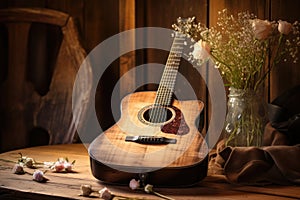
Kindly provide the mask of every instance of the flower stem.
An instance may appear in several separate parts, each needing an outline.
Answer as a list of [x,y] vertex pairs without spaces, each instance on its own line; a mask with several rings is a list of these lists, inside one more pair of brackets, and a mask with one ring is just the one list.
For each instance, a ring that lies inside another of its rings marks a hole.
[[211,53],[212,58],[223,65],[227,67],[230,72],[232,72],[232,70],[230,66],[222,61],[223,60],[218,59],[217,57],[212,54],[214,53]]
[[277,62],[278,62],[276,58],[277,58],[280,47],[282,42],[283,36],[283,34],[280,34],[280,35],[277,47],[274,54],[275,54],[274,58],[271,54],[270,62],[271,60],[270,64],[271,63],[267,71],[259,81],[257,81],[257,83],[255,85],[254,90],[256,90],[260,85],[265,80],[267,76],[271,71],[274,67]]
[[153,191],[153,194],[164,199],[169,200],[174,200],[174,199],[167,196],[161,194],[157,192]]

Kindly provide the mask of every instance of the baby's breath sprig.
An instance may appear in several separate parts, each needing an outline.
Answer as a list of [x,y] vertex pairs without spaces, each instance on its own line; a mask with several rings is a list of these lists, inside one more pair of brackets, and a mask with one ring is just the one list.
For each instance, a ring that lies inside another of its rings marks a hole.
[[173,25],[174,30],[185,34],[195,41],[194,50],[189,55],[191,56],[190,60],[197,65],[200,65],[207,60],[203,55],[208,53],[210,57],[215,63],[216,68],[218,68],[222,76],[229,85],[237,89],[246,89],[257,90],[274,67],[277,64],[282,61],[290,61],[297,64],[299,54],[300,40],[300,25],[297,21],[292,24],[283,20],[275,21],[262,20],[250,12],[241,12],[234,16],[225,9],[217,13],[218,17],[216,25],[209,28],[204,24],[196,22],[195,17],[191,17],[185,20],[178,18],[177,23]]

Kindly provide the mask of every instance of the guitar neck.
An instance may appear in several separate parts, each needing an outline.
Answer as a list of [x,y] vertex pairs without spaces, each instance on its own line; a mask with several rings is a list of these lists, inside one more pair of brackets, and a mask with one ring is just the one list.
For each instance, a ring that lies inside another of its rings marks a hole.
[[169,106],[172,100],[172,97],[176,79],[179,67],[182,54],[185,42],[185,39],[183,34],[176,32],[175,35],[170,52],[168,57],[164,71],[160,82],[155,101],[155,105]]

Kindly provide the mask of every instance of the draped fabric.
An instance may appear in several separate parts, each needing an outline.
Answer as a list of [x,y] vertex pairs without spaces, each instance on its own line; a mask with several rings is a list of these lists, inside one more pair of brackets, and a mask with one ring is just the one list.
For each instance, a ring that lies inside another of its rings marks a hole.
[[225,142],[222,140],[218,143],[217,148],[215,153],[211,155],[210,163],[210,167],[213,173],[224,174],[227,178],[229,182],[241,184],[260,185],[273,183],[282,185],[291,184],[300,184],[300,122],[299,118],[300,108],[299,102],[300,94],[300,87],[298,86],[286,92],[277,98],[270,104],[269,109],[270,116],[269,117],[270,121],[265,127],[263,145],[263,147],[225,147]]

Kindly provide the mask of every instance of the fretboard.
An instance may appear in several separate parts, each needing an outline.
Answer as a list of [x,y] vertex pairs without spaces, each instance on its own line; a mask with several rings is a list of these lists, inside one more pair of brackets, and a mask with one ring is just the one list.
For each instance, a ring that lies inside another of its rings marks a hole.
[[177,32],[176,32],[175,36],[166,64],[158,89],[155,101],[155,105],[169,106],[170,105],[172,100],[172,96],[179,67],[185,41],[184,35]]

